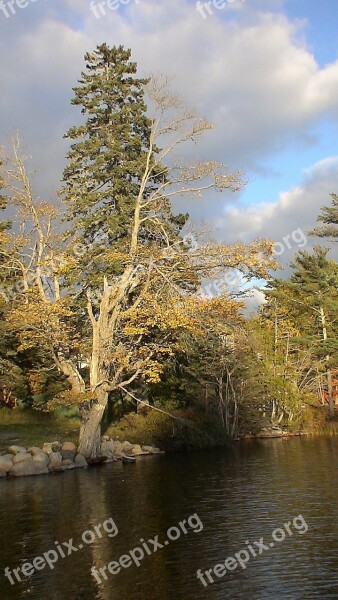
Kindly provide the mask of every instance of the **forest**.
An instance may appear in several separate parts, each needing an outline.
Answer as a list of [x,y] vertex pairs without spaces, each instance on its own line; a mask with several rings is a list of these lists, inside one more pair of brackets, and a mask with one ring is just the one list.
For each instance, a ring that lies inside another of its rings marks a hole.
[[[333,254],[338,236],[338,195],[333,192],[310,232],[302,232],[304,243],[287,270],[277,277],[279,240],[259,239],[228,244],[216,241],[206,227],[195,226],[184,209],[186,198],[198,200],[212,190],[231,194],[247,184],[244,173],[231,171],[223,162],[194,159],[199,138],[213,126],[172,91],[166,76],[139,77],[129,49],[102,44],[85,56],[85,68],[74,90],[72,104],[82,111],[77,123],[65,133],[69,149],[57,199],[50,203],[38,197],[34,184],[34,160],[27,156],[19,134],[0,153],[1,210],[0,235],[0,420],[11,411],[29,415],[32,419],[64,417],[78,423],[79,451],[90,461],[100,455],[101,435],[108,429],[115,434],[172,450],[223,445],[241,437],[282,430],[297,433],[334,427],[338,397],[338,266]],[[247,311],[247,297],[255,288],[264,293],[264,300],[256,311]]]

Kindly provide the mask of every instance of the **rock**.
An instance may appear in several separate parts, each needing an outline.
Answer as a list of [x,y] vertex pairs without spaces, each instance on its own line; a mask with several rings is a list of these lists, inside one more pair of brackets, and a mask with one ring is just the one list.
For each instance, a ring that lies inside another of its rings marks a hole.
[[18,434],[12,433],[2,433],[4,434],[0,434],[0,440],[3,441],[17,439],[19,438]]
[[158,448],[154,447],[152,447],[151,452],[151,454],[164,454],[164,451],[162,451]]
[[18,463],[14,464],[9,473],[12,476],[24,476],[46,474],[50,473],[47,467],[43,462],[39,461],[35,461],[31,458],[28,460],[24,460]]
[[133,456],[125,456],[122,458],[122,462],[125,463],[134,463],[136,462],[136,458]]
[[13,445],[9,447],[9,451],[16,455],[16,454],[21,453],[27,453],[27,449],[25,447]]
[[21,462],[26,461],[32,460],[32,456],[28,453],[24,452],[16,454],[13,458],[13,464],[17,464]]
[[43,453],[44,454],[45,454],[41,448],[32,446],[34,447],[32,447],[28,448],[28,452],[34,456],[34,455]]
[[122,443],[122,445],[123,451],[127,453],[131,451],[133,447],[133,444],[130,443],[126,441]]
[[49,461],[49,457],[44,453],[41,450],[40,453],[38,453],[33,456],[33,460],[38,462],[42,462],[46,465],[48,465]]
[[113,441],[112,443],[113,451],[116,452],[124,452],[124,444],[119,441]]
[[56,444],[58,444],[58,442],[54,442],[52,443],[47,443],[43,444],[42,449],[43,452],[48,455],[52,454],[52,453],[57,451],[58,450],[54,450],[53,447]]
[[127,458],[127,456],[122,452],[117,452],[117,450],[114,454],[114,457],[118,460],[122,460],[123,458]]
[[48,469],[51,471],[57,471],[62,470],[62,455],[58,452],[52,452],[49,456],[49,460]]
[[105,442],[110,441],[110,440],[109,436],[102,436],[102,442]]
[[137,456],[149,454],[149,452],[142,450],[141,446],[139,445],[134,445],[130,451],[132,455]]
[[101,455],[106,458],[110,458],[112,457],[114,453],[114,449],[113,445],[109,442],[105,442],[101,444]]
[[2,456],[0,456],[0,470],[6,472],[6,473],[9,472],[13,465],[13,454],[6,454]]
[[60,451],[63,459],[66,460],[74,461],[76,454],[76,445],[72,442],[65,442],[62,446],[62,447]]
[[52,448],[53,452],[58,452],[60,451],[62,447],[62,443],[58,441],[52,443]]
[[77,454],[75,458],[75,467],[78,468],[87,468],[88,466],[88,464],[85,458],[82,454]]
[[153,450],[152,446],[149,446],[146,445],[142,446],[142,448],[145,452],[150,453],[152,453],[152,449]]
[[0,470],[0,478],[3,477],[7,477],[7,472],[2,470]]
[[62,470],[68,470],[75,469],[75,465],[73,461],[69,459],[64,459],[62,462]]

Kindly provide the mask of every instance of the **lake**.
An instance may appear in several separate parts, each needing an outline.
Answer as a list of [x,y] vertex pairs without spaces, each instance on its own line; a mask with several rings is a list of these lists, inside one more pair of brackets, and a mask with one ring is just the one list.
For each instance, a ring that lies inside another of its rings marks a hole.
[[0,597],[6,600],[32,599],[37,600],[115,599],[126,600],[213,600],[338,599],[338,439],[332,438],[242,441],[229,449],[200,453],[140,458],[135,465],[117,463],[54,475],[0,481],[1,546],[0,567]]

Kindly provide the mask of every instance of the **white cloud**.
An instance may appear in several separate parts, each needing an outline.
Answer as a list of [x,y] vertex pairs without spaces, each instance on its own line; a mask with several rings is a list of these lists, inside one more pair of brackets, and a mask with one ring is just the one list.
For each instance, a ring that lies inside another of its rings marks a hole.
[[304,177],[300,185],[280,193],[278,201],[270,204],[263,204],[253,207],[226,207],[222,216],[215,218],[213,222],[218,238],[229,241],[239,240],[244,241],[251,241],[256,237],[263,237],[278,242],[278,261],[284,266],[291,261],[296,251],[302,248],[310,249],[318,240],[307,235],[308,231],[314,228],[321,207],[331,203],[330,194],[338,190],[338,156],[324,159],[304,170]]
[[[194,105],[215,124],[215,128],[205,139],[200,148],[201,157],[212,157],[253,173],[261,172],[270,157],[296,143],[300,146],[313,143],[313,129],[324,117],[336,125],[338,101],[338,60],[321,69],[304,41],[303,23],[290,22],[284,15],[269,12],[270,1],[260,0],[245,3],[239,11],[216,11],[209,19],[202,19],[192,3],[182,0],[173,0],[169,3],[147,0],[137,3],[132,1],[121,10],[108,12],[104,18],[96,19],[90,9],[89,0],[58,0],[58,5],[43,3],[21,11],[20,18],[26,18],[26,29],[20,25],[14,37],[11,28],[5,29],[0,48],[6,49],[7,58],[1,65],[3,134],[20,127],[36,163],[41,166],[40,182],[46,195],[56,188],[60,179],[67,143],[61,139],[66,130],[78,117],[79,111],[70,106],[71,88],[75,85],[83,66],[83,53],[104,41],[131,47],[142,73],[157,70],[174,75],[176,86],[186,99]],[[267,204],[243,210],[238,206],[224,211],[224,201],[201,206],[206,215],[213,213],[219,216],[215,222],[225,234],[234,232],[239,237],[263,233],[278,240],[293,227],[310,228],[321,205],[326,202],[333,185],[334,163],[325,161],[330,177],[321,177],[322,167],[319,163],[308,172],[301,186],[282,194],[275,205]]]

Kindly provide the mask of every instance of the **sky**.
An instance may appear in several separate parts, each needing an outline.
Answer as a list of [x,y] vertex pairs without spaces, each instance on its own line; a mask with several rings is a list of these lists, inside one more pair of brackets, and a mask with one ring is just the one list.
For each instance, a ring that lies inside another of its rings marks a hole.
[[0,98],[0,145],[5,145],[16,129],[20,131],[26,153],[32,156],[32,164],[37,170],[34,181],[37,193],[47,201],[55,201],[69,143],[62,137],[68,128],[79,121],[79,110],[70,104],[73,89],[84,66],[83,55],[102,43],[130,47],[141,76],[157,71],[169,75],[174,89],[215,126],[192,151],[201,158],[219,160],[229,165],[229,169],[244,171],[248,183],[240,192],[212,193],[202,200],[193,199],[180,208],[189,212],[194,223],[207,222],[217,240],[227,243],[238,241],[250,242],[259,236],[278,241],[278,259],[286,266],[299,248],[310,248],[317,241],[306,234],[314,226],[321,207],[330,203],[330,193],[338,191],[338,0],[213,0],[197,4],[191,0],[102,0],[0,0],[1,93]]

